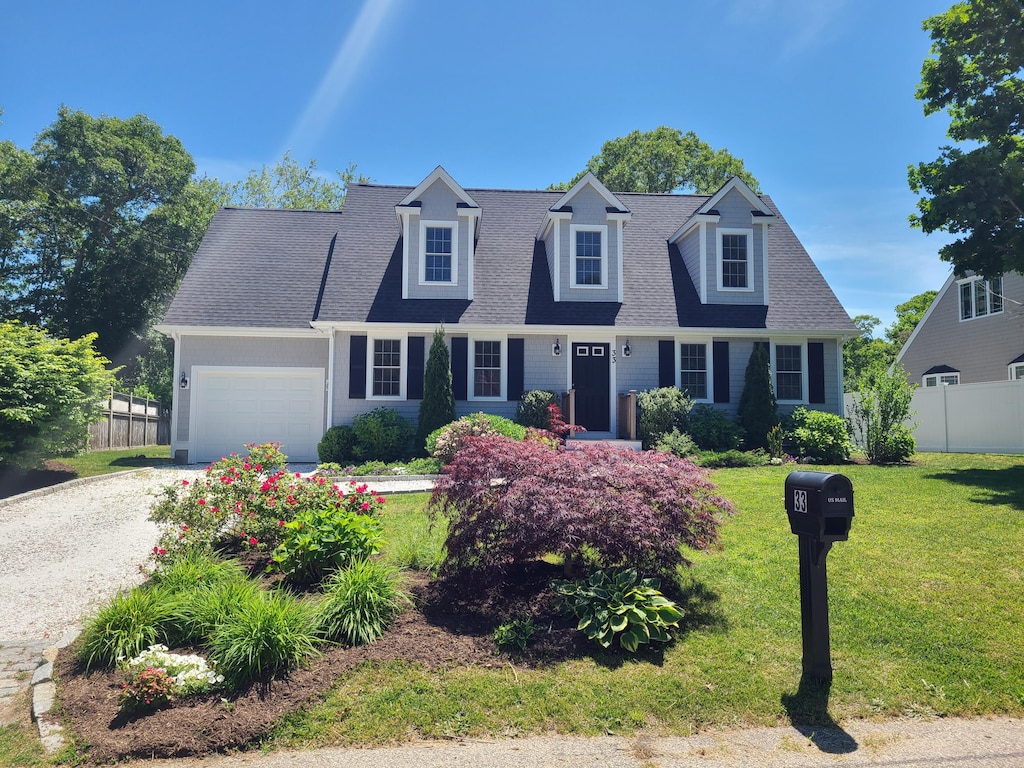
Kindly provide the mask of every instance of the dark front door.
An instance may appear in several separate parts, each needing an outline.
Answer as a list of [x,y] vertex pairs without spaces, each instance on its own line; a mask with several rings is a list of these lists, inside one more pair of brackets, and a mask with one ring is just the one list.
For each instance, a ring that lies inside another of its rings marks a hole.
[[597,432],[605,432],[610,430],[610,401],[609,397],[610,371],[609,344],[572,343],[573,363],[573,384],[576,400],[576,423],[590,431]]

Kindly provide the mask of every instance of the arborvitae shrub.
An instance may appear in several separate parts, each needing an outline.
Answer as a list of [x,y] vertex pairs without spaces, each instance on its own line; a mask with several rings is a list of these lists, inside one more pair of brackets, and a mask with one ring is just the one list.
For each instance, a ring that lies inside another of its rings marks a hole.
[[750,449],[767,447],[767,434],[779,421],[777,414],[777,403],[772,382],[767,345],[763,343],[756,343],[752,352],[745,371],[745,381],[737,412],[737,422],[742,429],[744,436],[744,446]]
[[416,453],[424,452],[427,436],[434,430],[451,422],[456,418],[449,353],[445,340],[445,335],[443,327],[434,332],[433,338],[426,363],[424,375],[424,393],[419,409],[416,438]]

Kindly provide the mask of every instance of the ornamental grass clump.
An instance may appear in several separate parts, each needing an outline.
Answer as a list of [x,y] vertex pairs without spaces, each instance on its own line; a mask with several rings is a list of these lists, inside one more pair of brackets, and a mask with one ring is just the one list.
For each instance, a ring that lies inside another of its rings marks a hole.
[[705,470],[667,453],[629,451],[598,445],[576,450],[554,449],[534,441],[517,442],[501,437],[468,438],[436,484],[430,504],[431,513],[448,516],[447,558],[440,572],[447,577],[472,577],[464,582],[470,587],[476,578],[497,580],[514,564],[523,564],[550,554],[561,556],[569,572],[581,562],[584,550],[601,567],[633,566],[655,574],[673,574],[677,566],[687,564],[683,549],[707,550],[717,545],[717,528],[724,515],[733,511],[732,505],[717,493]]
[[86,620],[77,652],[87,669],[93,666],[112,667],[120,660],[136,656],[146,648],[161,641],[166,641],[176,635],[182,602],[179,596],[169,589],[157,585],[136,587],[115,597]]
[[368,644],[380,637],[393,619],[410,601],[400,584],[397,570],[382,561],[364,558],[357,560],[332,574],[324,584],[324,596],[317,610],[319,634],[326,639],[350,645]]

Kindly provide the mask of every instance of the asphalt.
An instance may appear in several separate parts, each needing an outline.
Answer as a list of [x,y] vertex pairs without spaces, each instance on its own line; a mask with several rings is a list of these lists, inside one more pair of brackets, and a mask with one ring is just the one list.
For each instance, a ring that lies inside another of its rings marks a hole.
[[[151,767],[200,768],[362,768],[368,764],[378,768],[461,768],[601,765],[606,768],[733,768],[744,765],[768,768],[802,768],[810,766],[929,768],[1024,768],[1024,720],[1015,718],[935,718],[880,721],[854,721],[837,728],[784,727],[717,730],[682,737],[653,735],[584,737],[550,735],[521,738],[473,739],[415,743],[373,748],[324,748],[298,751],[258,752],[170,760],[136,761],[126,764]],[[22,718],[21,706],[30,706],[44,746],[51,752],[63,745],[60,722],[50,714],[55,692],[50,672],[57,650],[74,639],[74,629],[59,639],[0,641],[0,725]],[[409,477],[370,480],[375,490],[386,494],[431,490],[431,477]],[[53,492],[49,488],[33,494]]]

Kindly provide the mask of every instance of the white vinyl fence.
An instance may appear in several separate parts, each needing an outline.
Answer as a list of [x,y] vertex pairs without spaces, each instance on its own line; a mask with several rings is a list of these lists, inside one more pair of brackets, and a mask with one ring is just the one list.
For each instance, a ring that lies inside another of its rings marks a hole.
[[[1013,381],[921,387],[915,390],[911,406],[917,426],[914,433],[918,452],[1024,453],[1024,380]],[[850,413],[851,394],[845,394],[846,414]]]

